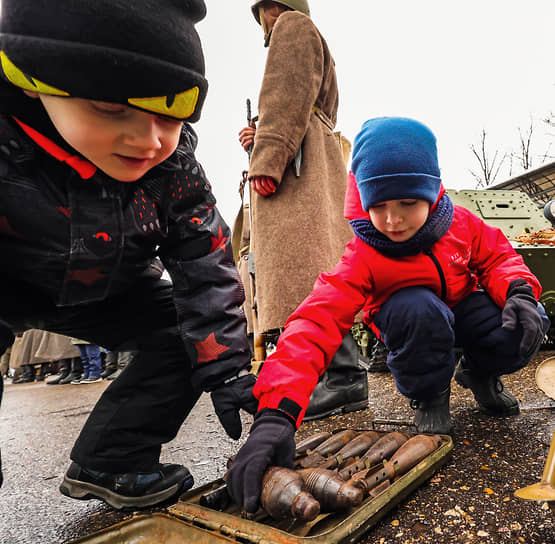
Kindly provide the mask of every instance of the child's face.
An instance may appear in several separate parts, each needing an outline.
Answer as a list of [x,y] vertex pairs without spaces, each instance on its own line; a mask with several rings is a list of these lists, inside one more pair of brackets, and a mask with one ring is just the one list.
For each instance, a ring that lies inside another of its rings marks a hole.
[[430,205],[427,201],[419,199],[403,199],[380,202],[370,207],[368,211],[371,220],[375,228],[388,238],[394,242],[402,242],[411,238],[424,224],[428,217]]
[[51,120],[60,134],[72,147],[109,176],[119,181],[126,182],[136,181],[152,168],[167,159],[175,150],[179,141],[182,125],[181,121],[156,115],[123,105],[76,98],[69,98],[40,94],[39,97]]

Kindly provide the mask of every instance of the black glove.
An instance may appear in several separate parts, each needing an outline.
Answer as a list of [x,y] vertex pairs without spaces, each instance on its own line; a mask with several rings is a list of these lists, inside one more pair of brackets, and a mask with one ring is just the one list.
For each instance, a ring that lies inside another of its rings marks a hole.
[[240,414],[241,408],[251,414],[256,413],[258,406],[258,401],[254,396],[252,392],[256,379],[253,374],[246,374],[242,376],[227,382],[218,388],[211,392],[211,397],[215,411],[225,431],[232,439],[236,440],[240,438],[242,429]]
[[523,359],[528,360],[536,353],[540,346],[545,335],[542,319],[537,309],[537,302],[533,292],[532,286],[528,285],[524,280],[520,279],[512,281],[507,292],[507,296],[505,305],[502,311],[502,328],[508,330],[515,330],[519,323],[522,327],[523,332],[520,344],[520,355]]
[[227,473],[226,480],[228,492],[235,503],[248,513],[254,513],[258,510],[263,475],[269,466],[280,466],[292,468],[296,449],[294,438],[296,429],[294,421],[286,414],[278,410],[266,408],[257,413],[248,438],[246,442],[239,451]]

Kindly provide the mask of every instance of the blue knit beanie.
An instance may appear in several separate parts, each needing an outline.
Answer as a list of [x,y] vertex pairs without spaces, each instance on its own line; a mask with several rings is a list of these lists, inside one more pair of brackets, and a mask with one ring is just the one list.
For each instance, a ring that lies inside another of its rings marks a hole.
[[390,200],[407,199],[421,199],[435,204],[441,186],[441,180],[437,156],[436,139],[432,132],[424,125],[412,119],[397,117],[383,117],[367,120],[354,140],[352,166],[364,210],[377,203]]

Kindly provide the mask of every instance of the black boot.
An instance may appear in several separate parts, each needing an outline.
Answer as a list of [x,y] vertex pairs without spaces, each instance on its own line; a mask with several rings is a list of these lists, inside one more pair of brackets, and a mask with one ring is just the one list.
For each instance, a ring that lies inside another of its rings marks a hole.
[[389,372],[389,369],[387,365],[387,359],[389,351],[386,347],[383,342],[376,338],[372,347],[371,354],[368,367],[368,372]]
[[80,357],[75,357],[71,359],[71,370],[69,374],[58,383],[61,384],[68,384],[75,380],[81,379],[83,371],[83,366]]
[[50,363],[40,363],[40,368],[39,372],[36,376],[36,381],[44,381],[46,376],[50,371]]
[[63,380],[70,374],[71,368],[71,359],[62,359],[60,362],[60,366],[58,374],[45,381],[47,385],[53,385],[60,384],[62,380]]
[[21,369],[21,373],[20,377],[12,382],[13,384],[17,384],[33,382],[35,379],[35,372],[34,365],[22,365]]
[[148,472],[116,474],[83,468],[72,462],[60,486],[61,493],[69,497],[82,500],[95,499],[101,499],[116,509],[131,510],[145,508],[165,503],[191,488],[194,482],[192,477],[187,468],[176,464],[157,464]]
[[118,352],[114,351],[109,351],[111,352],[106,353],[105,362],[105,367],[100,376],[105,379],[112,374],[117,371],[118,366],[117,364],[118,356]]
[[109,380],[113,380],[117,378],[123,371],[132,359],[136,352],[128,351],[124,352],[119,352],[117,359],[117,369],[114,373],[110,374],[107,378]]
[[358,348],[352,335],[348,332],[326,371],[321,377],[312,394],[308,408],[304,417],[306,421],[322,418],[330,415],[366,409],[368,405],[368,380],[366,371],[361,368],[358,363]]
[[519,414],[520,411],[517,399],[509,392],[505,389],[500,376],[479,374],[474,370],[468,367],[464,357],[461,357],[454,376],[457,383],[463,387],[471,389],[480,410],[490,416],[504,417]]
[[415,425],[419,433],[452,435],[453,431],[452,422],[451,422],[449,405],[450,401],[450,388],[447,389],[432,399],[422,400],[411,400],[410,403],[411,408],[415,409]]

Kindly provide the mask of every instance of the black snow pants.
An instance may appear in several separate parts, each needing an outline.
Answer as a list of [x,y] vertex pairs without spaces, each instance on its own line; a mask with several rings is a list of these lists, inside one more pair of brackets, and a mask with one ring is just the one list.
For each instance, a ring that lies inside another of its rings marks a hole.
[[137,351],[132,361],[117,379],[104,391],[85,424],[71,452],[71,458],[80,465],[101,471],[116,473],[146,471],[159,460],[161,446],[175,437],[180,427],[200,396],[201,391],[195,391],[191,384],[191,364],[178,330],[171,283],[162,279],[148,278],[139,281],[129,292],[98,302],[69,307],[57,307],[44,295],[31,287],[0,276],[0,320],[14,332],[36,328],[86,340],[110,350]]

